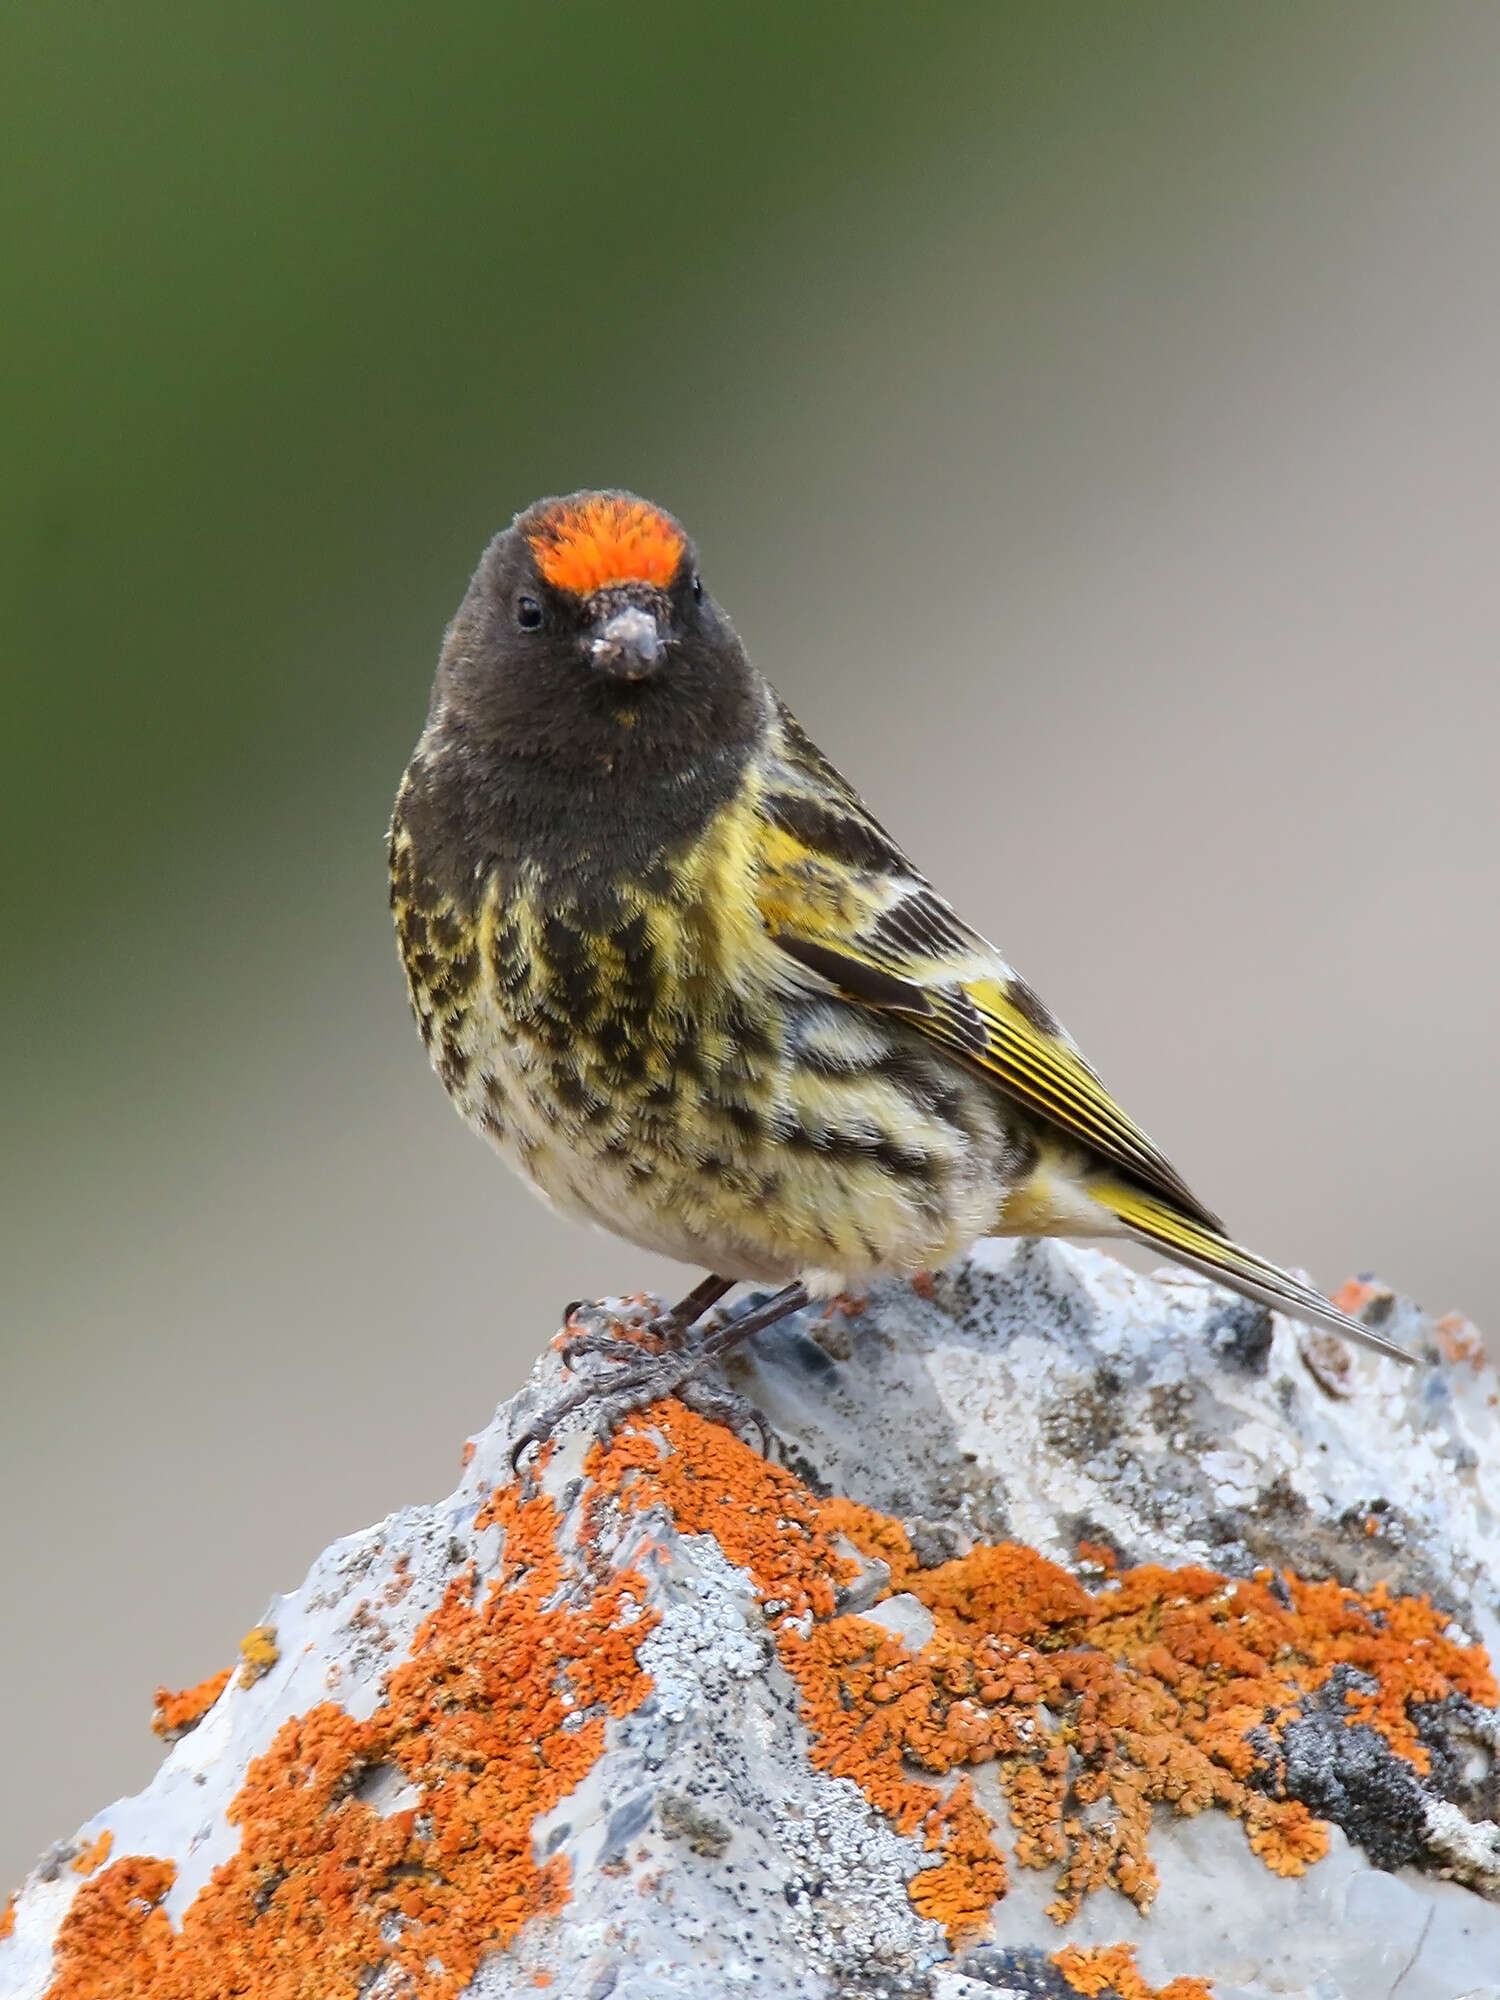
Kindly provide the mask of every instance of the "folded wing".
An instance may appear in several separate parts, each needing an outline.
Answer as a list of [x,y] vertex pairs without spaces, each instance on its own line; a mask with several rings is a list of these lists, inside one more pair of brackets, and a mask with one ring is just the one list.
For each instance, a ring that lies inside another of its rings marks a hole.
[[994,949],[941,899],[789,715],[782,711],[778,759],[761,805],[767,827],[760,857],[758,904],[768,932],[784,953],[859,1003],[906,1017],[914,1028],[987,1077],[1004,1093],[1209,1229],[1222,1227],[1144,1132],[1121,1109],[1042,1002]]

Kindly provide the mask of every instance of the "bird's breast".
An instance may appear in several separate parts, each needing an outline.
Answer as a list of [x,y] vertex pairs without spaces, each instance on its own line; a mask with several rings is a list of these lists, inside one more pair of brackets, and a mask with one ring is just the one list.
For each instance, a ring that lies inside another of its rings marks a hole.
[[462,897],[432,878],[399,819],[392,840],[392,902],[414,1010],[440,1076],[478,1123],[475,1090],[549,1100],[537,1113],[577,1135],[619,1123],[627,1112],[663,1114],[689,1090],[723,1089],[773,1059],[778,1033],[774,983],[781,971],[749,895],[748,830],[728,816],[680,853],[663,853],[625,876],[596,865],[562,871],[496,861]]
[[854,1275],[940,1263],[993,1216],[1008,1146],[992,1095],[898,1021],[886,1020],[806,981],[769,939],[754,900],[749,849],[755,830],[727,815],[687,851],[620,878],[569,883],[526,868],[492,868],[465,910],[427,884],[393,845],[396,919],[415,1012],[433,1062],[461,1112],[548,1201],[646,1245],[733,1275],[773,1280],[813,1270]]

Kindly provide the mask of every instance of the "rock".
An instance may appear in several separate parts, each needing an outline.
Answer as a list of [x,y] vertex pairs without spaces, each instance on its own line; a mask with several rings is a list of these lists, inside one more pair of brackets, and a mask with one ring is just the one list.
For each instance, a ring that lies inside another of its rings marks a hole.
[[1079,1993],[1123,2000],[1500,2000],[1500,1715],[1487,1657],[1500,1632],[1500,1387],[1471,1332],[1362,1284],[1340,1296],[1424,1355],[1418,1372],[1359,1353],[1346,1366],[1269,1314],[1177,1274],[1146,1280],[1096,1252],[1030,1243],[989,1247],[953,1271],[772,1330],[728,1372],[774,1423],[780,1464],[672,1402],[627,1425],[607,1452],[570,1431],[520,1483],[509,1474],[509,1442],[559,1390],[553,1354],[472,1445],[457,1492],[333,1546],[251,1635],[239,1671],[158,1703],[158,1727],[176,1739],[148,1790],[105,1809],[39,1866],[0,1920],[0,1994],[11,2000],[405,2000],[509,2000],[550,1987],[569,1999],[1062,2000]]

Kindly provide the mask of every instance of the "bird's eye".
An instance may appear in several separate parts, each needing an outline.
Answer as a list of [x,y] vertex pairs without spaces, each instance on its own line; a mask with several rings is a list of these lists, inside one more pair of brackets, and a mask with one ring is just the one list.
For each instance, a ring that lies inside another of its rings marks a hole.
[[696,603],[702,603],[704,595],[704,589],[700,575],[694,574],[691,581],[691,590],[693,598]]
[[543,622],[543,612],[541,604],[534,598],[522,595],[516,602],[516,621],[523,630],[532,631],[539,629]]

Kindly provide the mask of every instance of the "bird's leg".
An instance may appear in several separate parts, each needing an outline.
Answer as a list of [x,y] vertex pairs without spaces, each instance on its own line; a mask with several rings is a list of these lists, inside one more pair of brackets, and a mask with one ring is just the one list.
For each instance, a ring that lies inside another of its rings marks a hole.
[[646,1334],[660,1339],[667,1346],[676,1346],[697,1321],[730,1290],[737,1281],[710,1274],[679,1303],[649,1322],[645,1330]]
[[[705,1363],[723,1356],[747,1339],[808,1303],[807,1287],[797,1280],[760,1305],[712,1332],[694,1345],[645,1354],[633,1343],[622,1342],[630,1357],[607,1385],[593,1376],[570,1391],[524,1431],[512,1449],[512,1463],[517,1465],[529,1446],[547,1441],[565,1417],[588,1404],[595,1404],[594,1435],[607,1446],[619,1425],[635,1411],[689,1387],[687,1401],[717,1422],[754,1422],[768,1442],[766,1423],[746,1400],[727,1391],[708,1390],[693,1380]],[[699,1301],[695,1318],[729,1285],[716,1278],[704,1281],[684,1303],[680,1311]]]
[[[675,1347],[690,1327],[733,1286],[735,1281],[710,1274],[675,1306],[647,1321],[634,1338],[624,1338],[617,1330],[619,1322],[594,1309],[597,1323],[562,1338],[556,1345],[566,1368],[572,1369],[583,1356],[596,1356],[610,1362],[628,1365],[639,1360],[642,1347]],[[585,1302],[578,1301],[568,1307],[564,1315],[565,1330]]]
[[809,1304],[809,1294],[804,1283],[798,1280],[784,1287],[758,1307],[742,1314],[706,1336],[692,1351],[691,1364],[694,1371],[706,1361],[720,1358],[747,1339]]

